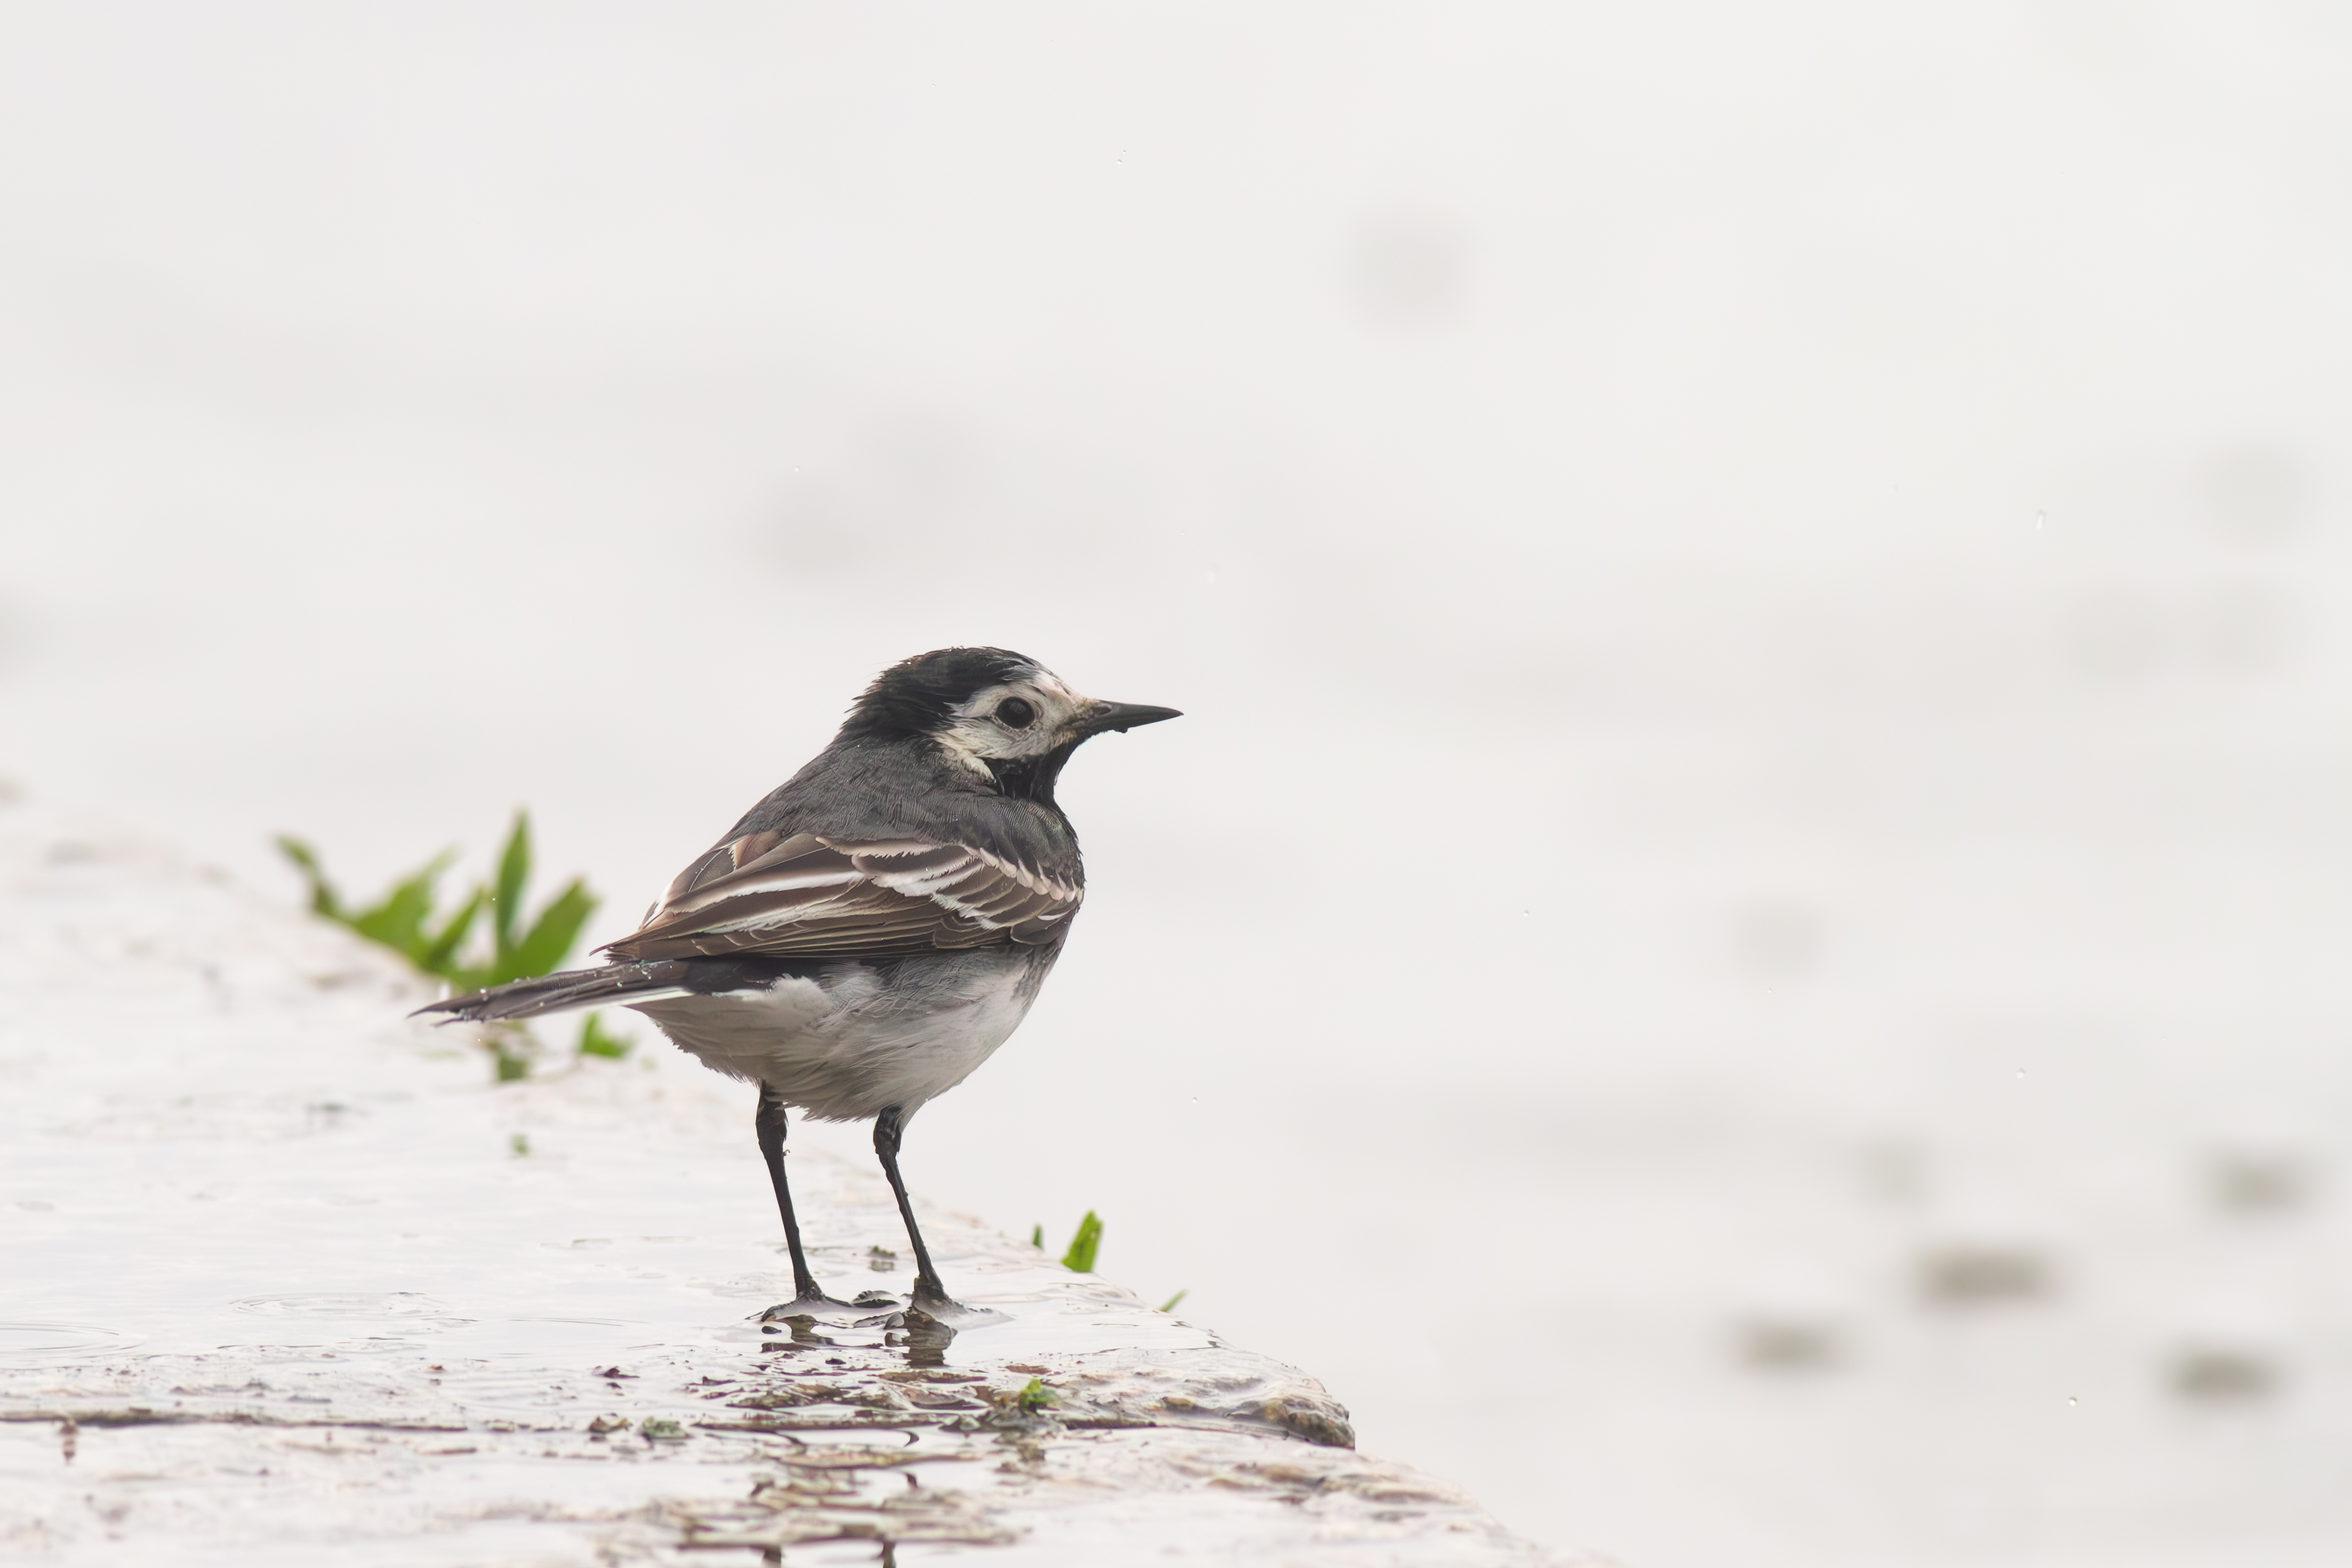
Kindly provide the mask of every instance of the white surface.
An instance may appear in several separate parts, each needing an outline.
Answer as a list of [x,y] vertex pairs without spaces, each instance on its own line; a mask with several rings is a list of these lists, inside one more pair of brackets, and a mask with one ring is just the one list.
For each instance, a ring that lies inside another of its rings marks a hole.
[[[885,1309],[837,1312],[798,1335],[755,1321],[790,1285],[740,1092],[667,1052],[499,1087],[464,1030],[436,1033],[400,1016],[427,992],[353,939],[98,825],[21,805],[0,808],[0,1040],[9,1269],[0,1297],[0,1547],[12,1562],[511,1563],[673,1561],[681,1544],[785,1545],[787,1562],[872,1562],[887,1539],[908,1566],[974,1551],[1006,1563],[1101,1563],[1109,1548],[1173,1560],[1530,1564],[1553,1558],[1507,1537],[1458,1490],[1344,1448],[1345,1416],[1315,1383],[955,1215],[933,1215],[928,1239],[961,1298],[1003,1320],[963,1329],[929,1366],[888,1341]],[[806,1153],[793,1162],[815,1271],[835,1295],[908,1284],[902,1230],[878,1176]],[[1016,1392],[1035,1375],[1057,1396],[1051,1420],[992,1427],[987,1392]]]
[[[1105,1213],[1107,1268],[1333,1380],[1373,1447],[1464,1479],[1516,1529],[1664,1568],[2336,1560],[2352,1537],[2341,1351],[2347,843],[2347,471],[2352,36],[2324,6],[2058,3],[1935,9],[1836,5],[1090,7],[21,5],[0,24],[0,764],[39,793],[108,808],[292,898],[267,837],[302,831],[363,889],[457,841],[481,862],[516,802],[534,808],[549,869],[590,873],[615,935],[693,853],[821,744],[851,692],[886,661],[954,639],[1010,643],[1107,695],[1185,707],[1184,721],[1089,745],[1066,782],[1094,873],[1086,919],[1024,1031],[911,1134],[917,1185],[1016,1234]],[[1914,1260],[1951,1228],[2040,1237],[2059,1282],[2038,1302],[1954,1317],[1917,1301]],[[1763,1375],[1737,1360],[1742,1322],[1787,1300],[1836,1307],[1848,1354],[1819,1375]],[[2269,1336],[2274,1393],[2217,1406],[2169,1392],[2177,1347],[2210,1325]],[[2214,1155],[2277,1148],[2312,1172],[2301,1206],[2247,1214],[2208,1196]]]

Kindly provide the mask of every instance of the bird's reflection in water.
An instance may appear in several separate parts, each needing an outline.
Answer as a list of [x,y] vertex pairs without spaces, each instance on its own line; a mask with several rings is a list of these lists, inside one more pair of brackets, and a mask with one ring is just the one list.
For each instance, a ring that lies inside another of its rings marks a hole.
[[916,1368],[943,1368],[946,1364],[945,1353],[958,1334],[954,1328],[919,1308],[910,1307],[903,1313],[904,1324],[901,1332],[889,1337],[902,1338],[908,1351],[909,1366]]
[[813,1314],[803,1312],[777,1316],[772,1313],[762,1314],[763,1322],[782,1322],[790,1332],[794,1345],[833,1345],[838,1342],[816,1333],[817,1320]]

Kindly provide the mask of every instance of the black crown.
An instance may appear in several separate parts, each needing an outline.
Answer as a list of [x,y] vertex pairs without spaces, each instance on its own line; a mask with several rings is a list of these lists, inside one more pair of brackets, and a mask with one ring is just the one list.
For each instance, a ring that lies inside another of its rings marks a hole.
[[991,687],[1035,675],[1040,668],[1033,659],[1006,650],[986,647],[954,647],[915,655],[884,670],[859,696],[841,727],[843,736],[892,736],[925,733],[941,728],[953,710],[977,694]]

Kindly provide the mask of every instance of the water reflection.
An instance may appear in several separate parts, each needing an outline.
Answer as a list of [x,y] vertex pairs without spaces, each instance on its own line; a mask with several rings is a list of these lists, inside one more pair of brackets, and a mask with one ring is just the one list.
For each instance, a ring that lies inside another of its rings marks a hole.
[[957,1330],[919,1308],[909,1307],[902,1316],[903,1331],[898,1341],[907,1346],[910,1367],[937,1369],[946,1367],[946,1352],[957,1337]]

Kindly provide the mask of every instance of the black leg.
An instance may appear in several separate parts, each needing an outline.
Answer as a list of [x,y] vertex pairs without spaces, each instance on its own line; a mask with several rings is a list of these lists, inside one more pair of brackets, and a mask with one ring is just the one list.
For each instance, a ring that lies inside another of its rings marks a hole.
[[877,1116],[874,1141],[875,1148],[901,1213],[917,1261],[917,1276],[912,1295],[913,1305],[926,1309],[954,1307],[937,1274],[919,1228],[897,1162],[901,1142],[901,1110],[892,1106]]
[[807,1264],[784,1168],[786,1126],[786,1108],[772,1097],[772,1092],[763,1083],[761,1087],[755,1126],[761,1150],[768,1167],[784,1229],[793,1276],[796,1304],[839,1305],[823,1295]]

